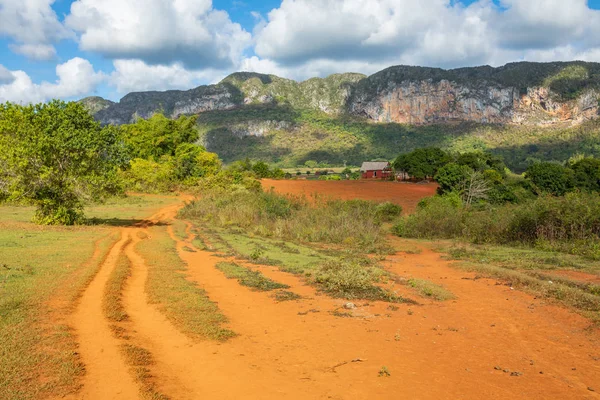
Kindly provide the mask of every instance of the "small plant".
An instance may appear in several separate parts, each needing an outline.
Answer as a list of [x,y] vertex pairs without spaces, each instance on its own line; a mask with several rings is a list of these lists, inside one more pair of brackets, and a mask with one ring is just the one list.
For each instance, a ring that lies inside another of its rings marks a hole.
[[249,257],[252,261],[256,261],[262,258],[264,254],[264,250],[258,247],[257,247],[250,253]]
[[380,370],[379,371],[378,376],[381,377],[389,377],[392,375],[386,366],[382,366]]
[[414,314],[413,310],[409,309],[407,311],[408,316],[409,315],[413,315]]
[[292,292],[284,290],[281,290],[274,293],[273,298],[278,302],[289,301],[298,300],[302,298],[302,296]]

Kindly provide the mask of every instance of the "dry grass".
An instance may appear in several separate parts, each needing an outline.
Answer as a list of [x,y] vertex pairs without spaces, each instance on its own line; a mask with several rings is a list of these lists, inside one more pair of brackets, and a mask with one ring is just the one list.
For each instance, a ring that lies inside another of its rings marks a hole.
[[186,265],[182,262],[177,253],[176,244],[169,236],[165,226],[155,226],[150,228],[150,238],[139,243],[136,248],[137,252],[145,259],[149,269],[147,288],[150,303],[156,304],[172,323],[188,335],[204,339],[210,339],[223,341],[235,336],[234,332],[223,327],[227,320],[216,304],[209,299],[205,291],[185,278]]
[[[127,320],[128,316],[122,303],[122,293],[126,283],[127,279],[131,274],[131,262],[122,252],[118,258],[117,263],[106,285],[103,301],[103,310],[104,314],[110,321],[119,322]],[[131,239],[125,243],[124,247],[128,246],[131,243]]]
[[453,293],[443,287],[432,282],[424,279],[411,278],[406,282],[410,287],[414,288],[417,293],[423,297],[432,298],[439,301],[443,301],[455,299],[456,297]]
[[228,279],[237,279],[240,284],[254,289],[260,291],[270,291],[278,289],[286,289],[290,286],[279,283],[267,278],[258,271],[254,271],[234,263],[222,262],[216,265],[216,268],[223,272]]

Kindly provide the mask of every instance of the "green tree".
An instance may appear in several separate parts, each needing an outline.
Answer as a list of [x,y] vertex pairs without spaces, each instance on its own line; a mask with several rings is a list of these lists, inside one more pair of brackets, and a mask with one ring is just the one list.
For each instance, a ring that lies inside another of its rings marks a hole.
[[431,147],[433,148],[427,148],[417,149],[410,153],[399,155],[392,164],[394,170],[403,172],[416,179],[421,179],[432,178],[437,174],[438,170],[451,161],[451,157],[441,149]]
[[561,196],[573,188],[573,171],[559,164],[548,162],[542,162],[531,165],[526,172],[525,177],[532,182],[538,194],[544,192],[557,196]]
[[588,191],[595,191],[600,192],[600,160],[593,158],[584,158],[574,163],[571,167],[574,173],[574,183],[577,188]]
[[121,190],[117,177],[117,169],[128,162],[126,150],[118,129],[111,127],[101,127],[81,104],[55,101],[45,104],[24,106],[7,103],[0,106],[0,164],[3,170],[0,186],[15,199],[27,199],[37,206],[35,221],[42,224],[73,224],[83,222],[83,205],[86,200],[98,200],[109,194],[115,194]]
[[217,155],[206,151],[204,147],[188,143],[183,143],[177,147],[173,161],[175,178],[179,181],[184,182],[187,180],[204,177],[210,174],[215,174],[221,169],[221,163]]
[[313,160],[307,160],[304,165],[308,168],[313,169],[317,167],[318,166],[318,162]]
[[449,163],[440,169],[436,175],[435,178],[439,186],[438,190],[439,194],[449,193],[455,191],[460,191],[463,187],[464,183],[473,172],[473,170],[467,166],[454,163]]
[[171,120],[158,112],[148,119],[138,119],[134,124],[124,125],[121,127],[126,141],[129,146],[133,157],[157,161],[165,155],[174,156],[178,146],[184,143],[193,143],[198,140],[199,134],[196,128],[196,116],[187,117],[181,116],[175,120]]
[[257,178],[261,179],[271,177],[271,171],[269,165],[264,162],[261,161],[257,161],[252,167],[252,171],[256,174]]

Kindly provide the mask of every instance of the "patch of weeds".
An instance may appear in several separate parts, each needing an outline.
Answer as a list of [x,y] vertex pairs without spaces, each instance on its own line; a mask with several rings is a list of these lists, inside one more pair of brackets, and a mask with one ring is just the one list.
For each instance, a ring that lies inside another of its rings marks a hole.
[[414,313],[415,312],[411,309],[408,309],[407,312],[408,315],[413,315]]
[[391,311],[396,311],[400,308],[398,306],[392,305],[388,305],[387,309]]
[[142,398],[154,400],[168,400],[169,397],[161,393],[156,388],[151,371],[147,368],[155,363],[150,352],[143,348],[128,343],[121,345],[121,350],[125,357],[127,362],[132,368],[136,380],[141,384],[140,389]]
[[336,317],[347,318],[353,318],[353,317],[352,313],[348,312],[344,312],[336,310],[330,312],[331,314],[332,315]]
[[258,271],[253,271],[233,263],[221,262],[216,265],[216,268],[223,272],[228,279],[237,279],[241,285],[253,288],[260,291],[271,291],[277,289],[287,289],[289,286],[271,280],[267,278]]
[[178,219],[174,219],[171,223],[172,228],[174,233],[177,238],[184,241],[188,239],[187,226],[187,224],[183,221]]
[[280,290],[276,292],[275,292],[273,296],[272,297],[278,302],[289,301],[298,300],[302,298],[303,297],[299,295],[290,291]]
[[228,319],[221,313],[216,303],[211,301],[205,291],[185,278],[186,266],[177,253],[176,244],[167,233],[165,226],[155,226],[150,228],[150,239],[142,241],[137,244],[136,249],[148,265],[148,273],[147,290],[150,303],[157,305],[170,321],[188,335],[204,338],[223,341],[235,336],[236,334],[222,326]]
[[192,248],[188,246],[184,246],[183,249],[183,251],[195,253],[197,251]]
[[264,254],[264,250],[261,248],[257,246],[249,255],[250,260],[255,261],[257,261],[262,258]]
[[[104,315],[110,320],[116,322],[127,320],[128,316],[122,303],[122,293],[127,280],[131,273],[131,262],[122,252],[118,257],[116,265],[110,276],[104,291],[103,306]],[[128,246],[131,241],[129,241],[123,246]]]
[[386,366],[382,366],[378,373],[378,376],[381,377],[390,377],[391,375],[390,371],[389,370]]
[[428,297],[432,298],[439,301],[451,300],[457,298],[451,292],[439,285],[437,285],[432,282],[422,279],[412,278],[407,281],[408,285],[415,289],[421,296]]
[[376,285],[386,273],[382,269],[375,267],[361,265],[360,261],[330,261],[321,265],[314,275],[309,277],[309,281],[315,284],[324,292],[333,297],[351,299],[379,300],[393,302],[406,302],[407,300],[388,291]]
[[396,332],[395,337],[394,335],[394,339],[395,341],[399,341],[401,340],[401,336],[400,336],[399,332]]

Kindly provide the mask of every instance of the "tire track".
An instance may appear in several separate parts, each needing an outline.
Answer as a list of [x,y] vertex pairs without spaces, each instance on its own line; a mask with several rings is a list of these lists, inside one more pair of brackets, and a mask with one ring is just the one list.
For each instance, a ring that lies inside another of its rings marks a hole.
[[79,350],[86,369],[82,391],[75,397],[82,399],[139,399],[138,386],[130,375],[129,368],[121,354],[119,340],[115,339],[103,312],[103,302],[105,286],[128,239],[127,230],[123,229],[121,233],[121,238],[110,250],[99,271],[81,297],[79,304],[73,316],[73,324],[79,340]]

